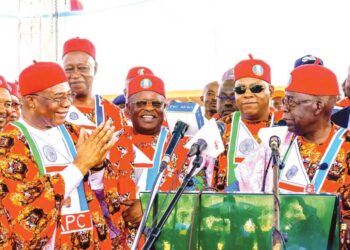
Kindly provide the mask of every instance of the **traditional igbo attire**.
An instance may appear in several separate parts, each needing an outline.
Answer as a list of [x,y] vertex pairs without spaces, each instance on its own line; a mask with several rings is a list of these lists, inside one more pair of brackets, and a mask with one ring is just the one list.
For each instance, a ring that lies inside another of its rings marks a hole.
[[[130,137],[133,144],[135,155],[135,181],[139,192],[151,190],[153,183],[157,176],[162,157],[171,139],[171,133],[164,127],[162,127],[158,135],[146,135],[135,133],[132,127],[126,128],[126,132]],[[183,147],[189,139],[185,137],[180,141],[175,150],[170,162],[165,170],[163,178],[161,182],[160,189],[162,191],[176,190],[181,184],[187,172],[189,161],[186,161],[186,156],[189,150]]]
[[[225,150],[219,157],[218,168],[216,169],[212,185],[220,190],[224,189],[237,191],[238,187],[235,175],[235,169],[238,164],[243,161],[245,157],[257,150],[261,140],[258,136],[258,133],[261,128],[271,127],[277,124],[283,113],[278,111],[274,112],[273,109],[269,108],[269,116],[267,121],[251,122],[241,119],[241,112],[237,111],[220,119],[222,121],[226,124],[223,139]],[[246,78],[252,78],[263,81],[267,83],[271,82],[270,66],[265,62],[263,60],[255,59],[249,54],[249,60],[243,60],[236,64],[234,68],[233,68],[235,80],[238,80]]]
[[44,131],[31,127],[24,120],[8,125],[1,134],[0,176],[1,190],[0,194],[1,202],[1,232],[6,241],[0,241],[1,247],[6,248],[16,247],[21,248],[41,248],[45,246],[53,250],[53,246],[58,249],[104,249],[111,245],[107,225],[98,202],[90,188],[87,181],[83,181],[83,177],[79,169],[72,164],[76,154],[74,145],[79,132],[67,123],[67,127],[61,125]]
[[119,139],[110,151],[109,158],[110,162],[107,169],[100,170],[101,173],[94,178],[94,182],[92,188],[95,192],[99,201],[103,208],[106,217],[111,219],[109,226],[112,232],[115,231],[114,228],[126,233],[121,237],[117,233],[112,233],[111,238],[115,239],[114,245],[120,244],[120,240],[127,239],[127,246],[120,245],[119,247],[131,247],[136,232],[136,228],[127,228],[130,230],[123,230],[124,223],[120,215],[125,208],[124,206],[120,206],[120,202],[136,198],[136,187],[132,179],[134,174],[133,163],[133,152],[131,143],[129,139],[124,133],[124,125],[125,120],[120,109],[99,95],[95,95],[95,108],[79,107],[71,106],[67,116],[67,120],[89,130],[95,129],[99,124],[108,119],[112,119],[116,130],[119,135]]
[[261,128],[271,127],[277,124],[277,122],[282,118],[282,112],[270,112],[269,119],[268,121],[254,122],[250,122],[242,119],[239,110],[231,114],[219,119],[226,124],[223,139],[225,150],[218,158],[219,163],[214,175],[213,186],[221,190],[227,187],[237,190],[235,185],[236,180],[234,170],[239,163],[243,161],[245,157],[257,150],[258,146],[261,142],[260,138],[258,137],[258,133]]
[[111,103],[107,100],[98,95],[94,96],[95,103],[94,107],[79,107],[72,105],[69,110],[66,120],[70,122],[83,127],[89,130],[93,130],[100,124],[107,119],[111,118],[116,131],[121,130],[126,123],[124,115],[120,108]]
[[[318,144],[307,142],[300,136],[294,136],[290,132],[283,143],[285,148],[281,150],[281,159],[283,159],[284,167],[280,174],[279,190],[283,193],[305,192],[310,193],[341,193],[343,200],[343,215],[350,216],[350,131],[332,124],[332,127],[328,137],[324,143]],[[253,157],[249,157],[239,165],[240,173],[238,178],[240,183],[240,189],[244,192],[260,192],[261,190],[264,170],[268,163],[270,156],[270,149],[264,148],[259,148],[259,150]],[[266,182],[266,192],[272,192],[272,171],[269,171]]]

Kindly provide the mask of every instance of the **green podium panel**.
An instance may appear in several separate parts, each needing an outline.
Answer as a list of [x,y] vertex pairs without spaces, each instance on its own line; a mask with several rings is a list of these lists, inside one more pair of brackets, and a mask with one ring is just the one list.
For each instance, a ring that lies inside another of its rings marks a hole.
[[[155,244],[156,249],[180,250],[185,249],[211,250],[220,249],[272,249],[273,203],[273,196],[269,194],[218,193],[202,193],[199,197],[198,193],[192,193],[184,193],[164,226],[160,235]],[[281,209],[280,222],[281,232],[287,234],[286,249],[339,249],[339,211],[338,200],[335,195],[311,195],[291,194],[289,195],[280,195],[280,205]],[[157,199],[156,206],[147,223],[147,227],[150,227],[156,213],[161,217],[171,200],[174,194],[159,193]],[[149,193],[141,193],[143,208],[148,204]]]

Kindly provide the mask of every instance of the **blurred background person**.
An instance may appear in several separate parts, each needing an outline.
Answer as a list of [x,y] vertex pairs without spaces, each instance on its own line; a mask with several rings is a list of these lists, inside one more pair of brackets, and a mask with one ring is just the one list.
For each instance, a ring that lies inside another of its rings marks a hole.
[[225,72],[222,78],[222,82],[219,87],[218,91],[217,102],[217,108],[218,114],[214,117],[217,119],[223,118],[223,117],[232,113],[238,110],[235,100],[235,93],[234,89],[235,85],[235,80],[234,78],[233,67]]
[[14,121],[18,120],[21,116],[21,105],[22,107],[21,101],[21,97],[19,91],[19,83],[16,81],[12,83],[11,82],[7,82],[9,91],[10,91],[12,103],[12,109],[11,114],[8,118],[9,121]]
[[200,96],[200,100],[203,102],[204,106],[204,116],[205,120],[210,120],[213,116],[213,115],[217,113],[217,97],[219,84],[215,81],[207,84],[204,88],[202,94],[202,96]]
[[9,116],[11,115],[12,111],[12,102],[10,93],[8,90],[7,83],[4,77],[0,76],[0,130],[1,132],[8,122]]
[[273,108],[277,111],[280,111],[282,107],[282,100],[285,95],[285,92],[284,87],[274,87],[274,91],[273,95],[271,99],[271,104]]

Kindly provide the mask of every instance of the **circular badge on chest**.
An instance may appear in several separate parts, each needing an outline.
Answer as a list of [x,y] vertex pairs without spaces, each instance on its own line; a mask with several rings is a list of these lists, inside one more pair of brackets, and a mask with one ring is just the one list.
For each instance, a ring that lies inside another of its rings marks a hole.
[[246,138],[248,139],[245,139],[240,143],[238,148],[241,153],[245,155],[247,155],[254,151],[254,141],[250,138]]
[[43,152],[47,160],[51,162],[55,162],[57,159],[57,154],[55,150],[52,146],[48,145],[45,145],[43,148]]

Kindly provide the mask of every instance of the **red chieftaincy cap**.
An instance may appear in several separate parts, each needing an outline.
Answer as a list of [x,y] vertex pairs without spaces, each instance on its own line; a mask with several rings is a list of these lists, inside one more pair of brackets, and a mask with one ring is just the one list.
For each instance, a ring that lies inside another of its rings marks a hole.
[[165,97],[165,89],[164,82],[159,78],[153,75],[142,75],[134,78],[130,81],[127,87],[127,91],[128,97],[139,92],[144,91],[152,91],[157,93]]
[[11,82],[7,82],[7,86],[9,91],[11,95],[18,97],[20,97],[19,89],[19,85],[18,81],[16,81],[12,83]]
[[90,55],[95,61],[96,59],[96,52],[95,47],[92,42],[87,39],[85,39],[77,37],[78,38],[73,38],[69,40],[68,40],[64,43],[62,59],[67,53],[72,52],[79,51],[84,52]]
[[8,89],[7,83],[6,79],[2,76],[0,74],[0,87],[3,88]]
[[235,80],[238,80],[242,78],[248,77],[255,78],[266,81],[266,82],[271,83],[271,78],[270,67],[267,63],[262,60],[257,59],[253,59],[252,54],[248,54],[250,59],[241,61],[234,67],[234,76]]
[[301,93],[318,96],[336,96],[340,95],[338,83],[336,76],[332,71],[325,67],[317,64],[319,63],[316,60],[315,64],[308,64],[300,66],[296,68],[291,72],[291,76],[289,85],[287,86],[286,91],[290,92],[294,92]]
[[35,60],[33,64],[26,68],[20,73],[19,78],[19,82],[20,92],[22,96],[38,92],[56,85],[61,83],[68,82],[64,71],[60,65],[56,63],[52,62],[37,62]]
[[18,97],[20,96],[19,93],[19,89],[18,82],[16,81],[13,83],[8,82],[4,77],[0,75],[0,88],[4,88],[8,90],[10,93],[10,94]]
[[139,67],[134,67],[129,70],[126,79],[126,83],[130,82],[131,80],[137,76],[144,75],[154,75],[152,71],[149,68],[141,66],[137,66]]

